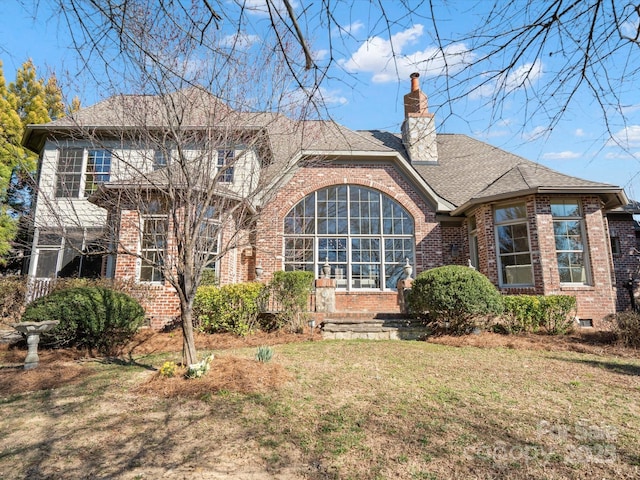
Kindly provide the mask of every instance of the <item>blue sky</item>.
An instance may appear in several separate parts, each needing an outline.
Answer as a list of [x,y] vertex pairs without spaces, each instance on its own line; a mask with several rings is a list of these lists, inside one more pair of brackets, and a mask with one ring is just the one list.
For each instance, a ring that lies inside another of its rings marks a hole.
[[[548,131],[549,118],[535,101],[527,100],[527,92],[515,88],[494,112],[491,108],[494,91],[491,83],[463,98],[452,100],[445,90],[446,78],[442,73],[434,39],[435,32],[426,6],[420,6],[412,18],[403,17],[395,2],[384,2],[391,22],[389,28],[369,1],[356,0],[335,13],[343,29],[309,29],[310,44],[319,65],[327,64],[330,52],[333,60],[329,80],[322,84],[322,91],[333,119],[352,129],[376,129],[398,132],[403,118],[402,96],[409,90],[409,74],[416,70],[421,72],[421,88],[429,97],[430,110],[435,113],[438,131],[444,133],[463,133],[565,173],[597,181],[623,186],[630,198],[640,199],[640,89],[619,92],[624,101],[624,123],[618,119],[607,128],[603,114],[592,97],[581,91],[552,131]],[[54,72],[61,78],[78,78],[74,91],[65,90],[72,96],[77,94],[85,106],[100,99],[100,93],[91,90],[91,82],[81,81],[74,50],[70,46],[69,35],[58,17],[48,10],[48,0],[41,0],[37,21],[22,8],[17,0],[3,0],[0,18],[0,56],[7,81],[11,81],[16,70],[27,58],[31,58],[42,76]],[[450,48],[460,55],[467,51],[468,42],[454,42],[473,29],[488,3],[460,0],[436,11],[439,34],[454,40]],[[555,58],[548,56],[541,59],[522,58],[517,66],[530,72],[530,81],[537,87],[552,85],[559,80]],[[261,15],[257,10],[254,31],[247,31],[249,41],[260,41]],[[629,58],[613,58],[610,65],[622,65]],[[506,84],[517,84],[517,67],[512,78],[506,79]],[[299,12],[308,2],[299,2],[295,6]],[[248,4],[259,4],[261,0],[249,0]]]

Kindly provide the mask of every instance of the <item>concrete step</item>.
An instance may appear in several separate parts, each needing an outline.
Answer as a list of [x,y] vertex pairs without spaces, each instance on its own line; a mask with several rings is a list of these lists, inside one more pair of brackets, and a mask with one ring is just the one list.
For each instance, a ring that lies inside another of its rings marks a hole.
[[337,312],[326,315],[321,324],[322,337],[328,339],[415,339],[423,337],[427,332],[422,323],[409,318],[405,314],[391,313],[349,312]]

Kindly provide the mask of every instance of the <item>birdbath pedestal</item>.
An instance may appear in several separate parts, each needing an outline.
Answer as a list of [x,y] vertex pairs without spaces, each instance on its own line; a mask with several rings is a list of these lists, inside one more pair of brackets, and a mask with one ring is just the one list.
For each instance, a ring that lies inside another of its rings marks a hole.
[[59,321],[43,321],[41,322],[22,322],[11,325],[12,327],[22,334],[26,334],[27,338],[28,352],[25,360],[24,369],[31,369],[37,367],[39,360],[37,350],[40,338],[40,334],[49,331],[59,324]]

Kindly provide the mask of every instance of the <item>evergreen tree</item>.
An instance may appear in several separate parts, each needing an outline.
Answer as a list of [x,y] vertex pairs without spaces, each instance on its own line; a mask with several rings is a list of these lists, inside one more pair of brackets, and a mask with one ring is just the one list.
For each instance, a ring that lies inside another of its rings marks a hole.
[[0,264],[4,263],[1,258],[10,250],[11,242],[16,232],[16,223],[13,217],[8,213],[7,193],[14,169],[19,163],[23,150],[19,145],[23,129],[20,118],[16,110],[17,100],[7,88],[2,65],[0,61]]
[[7,86],[0,61],[0,265],[6,264],[6,255],[11,248],[11,243],[17,232],[18,219],[29,213],[33,189],[33,180],[37,164],[37,156],[20,145],[25,125],[46,123],[66,115],[62,92],[54,75],[45,80],[37,77],[36,66],[28,59],[16,73],[16,80]]

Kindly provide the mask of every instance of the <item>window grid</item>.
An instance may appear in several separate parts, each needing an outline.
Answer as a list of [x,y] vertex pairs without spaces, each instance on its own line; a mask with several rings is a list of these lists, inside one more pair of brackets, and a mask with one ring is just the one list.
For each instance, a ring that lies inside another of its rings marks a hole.
[[56,185],[56,197],[60,198],[65,197],[78,197],[80,192],[80,187],[83,169],[83,160],[84,150],[81,148],[61,148],[59,152]]
[[98,186],[109,181],[111,166],[111,152],[107,150],[89,150],[88,154],[87,163],[85,174],[85,196],[89,196],[97,190]]
[[217,165],[218,167],[218,181],[225,183],[232,183],[234,176],[234,171],[235,151],[232,149],[221,149],[217,151],[218,157]]
[[577,200],[564,199],[562,200],[552,200],[551,204],[558,270],[561,283],[585,284],[589,283],[582,213]]
[[[403,267],[407,259],[414,264],[413,220],[403,208],[381,192],[363,187],[341,185],[319,190],[310,194],[293,207],[284,219],[284,235],[298,235],[294,237],[285,237],[284,248],[285,270],[313,270],[319,278],[326,258],[331,266],[331,277],[336,279],[338,288],[373,288],[396,289],[397,280],[404,274]],[[388,221],[385,229],[383,215]],[[315,229],[311,227],[315,220]],[[385,276],[382,282],[382,271]]]
[[499,266],[500,284],[505,286],[520,285],[533,285],[533,275],[526,208],[526,204],[517,204],[496,208],[494,212],[495,227]]
[[166,249],[168,228],[166,215],[160,216],[146,216],[142,218],[143,226],[141,246],[141,262],[139,279],[143,282],[162,282],[164,278],[162,271]]

